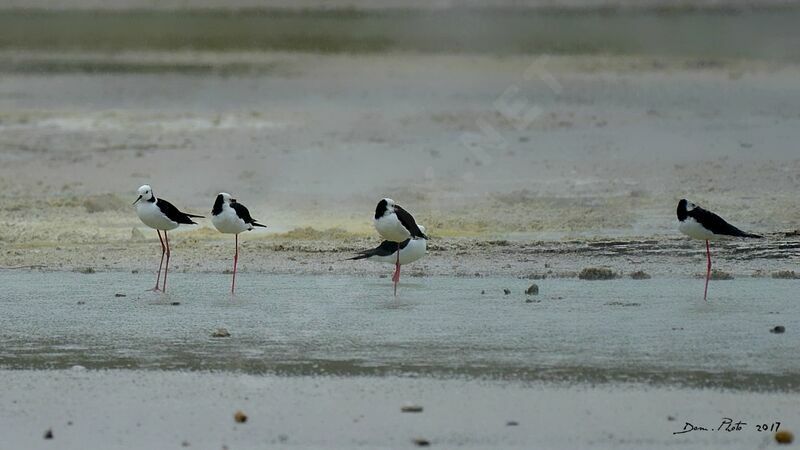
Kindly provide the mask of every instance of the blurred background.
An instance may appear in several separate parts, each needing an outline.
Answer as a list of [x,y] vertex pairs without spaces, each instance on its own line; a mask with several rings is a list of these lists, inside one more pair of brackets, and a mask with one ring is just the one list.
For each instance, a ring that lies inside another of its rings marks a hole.
[[[726,214],[739,225],[764,231],[794,230],[800,217],[796,194],[800,185],[800,2],[781,0],[576,0],[396,1],[116,0],[0,1],[0,241],[19,247],[111,242],[136,238],[139,222],[129,205],[139,184],[150,183],[157,194],[192,212],[208,212],[217,192],[228,191],[249,206],[253,215],[287,238],[313,238],[327,229],[345,236],[371,236],[371,216],[378,199],[388,195],[414,212],[435,236],[522,239],[553,239],[674,234],[674,205],[683,196]],[[208,225],[193,233],[216,237]]]

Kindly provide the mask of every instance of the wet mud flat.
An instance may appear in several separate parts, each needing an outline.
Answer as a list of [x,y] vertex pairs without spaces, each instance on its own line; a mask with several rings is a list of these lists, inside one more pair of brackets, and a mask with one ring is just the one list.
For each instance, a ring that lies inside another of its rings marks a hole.
[[[77,365],[93,369],[208,370],[238,371],[256,374],[366,376],[409,374],[443,377],[473,377],[529,381],[607,383],[630,381],[660,385],[794,391],[800,388],[800,363],[789,356],[800,343],[797,318],[792,313],[796,300],[796,279],[742,278],[711,283],[710,302],[702,302],[702,281],[691,278],[622,279],[599,281],[572,279],[537,279],[538,295],[525,294],[532,281],[512,278],[419,277],[402,280],[398,299],[393,297],[389,280],[373,277],[240,274],[236,297],[229,296],[229,275],[174,273],[167,295],[144,292],[153,282],[150,274],[42,272],[0,273],[5,292],[2,300],[0,369],[65,369]],[[231,336],[222,338],[212,336],[218,328],[225,328]],[[783,333],[770,332],[777,326],[783,326]]]
[[[443,238],[435,235],[427,244],[428,254],[424,259],[403,268],[401,276],[406,280],[429,276],[472,278],[494,277],[528,279],[578,278],[583,271],[598,269],[606,271],[605,278],[629,278],[633,276],[664,278],[686,278],[704,276],[706,264],[705,244],[678,236],[657,235],[650,237],[607,237],[589,236],[579,239],[535,240],[529,235],[516,235],[506,239],[476,238]],[[388,276],[392,270],[390,266],[362,261],[348,261],[357,251],[375,247],[380,241],[364,233],[350,232],[337,228],[322,230],[305,228],[284,233],[250,233],[241,238],[239,268],[243,273],[262,274],[305,275]],[[0,270],[11,267],[32,268],[45,272],[64,271],[90,274],[96,272],[125,272],[154,277],[160,254],[160,245],[154,231],[138,228],[118,232],[129,236],[96,238],[98,231],[90,228],[77,231],[87,235],[74,238],[72,234],[65,242],[25,241],[26,235],[4,235],[13,240],[0,255]],[[712,248],[713,269],[732,278],[765,278],[800,279],[800,235],[794,232],[768,233],[764,239],[713,242]],[[199,277],[226,272],[232,269],[233,241],[205,227],[170,234],[173,251],[170,271]],[[52,239],[52,234],[44,231],[36,238]]]
[[[428,444],[434,448],[576,448],[613,449],[629,446],[653,448],[771,448],[774,444],[772,433],[757,431],[756,424],[781,422],[781,429],[798,429],[797,393],[759,393],[679,388],[656,388],[630,383],[596,386],[509,382],[455,378],[302,376],[296,377],[219,372],[115,370],[1,370],[0,375],[0,426],[5,444],[13,448],[40,449],[205,448],[251,449],[260,448],[414,448]],[[684,429],[686,422],[717,430],[726,416],[746,423],[739,431],[698,431],[679,435],[672,434]],[[422,411],[407,414],[401,410],[411,404]],[[247,417],[242,424],[233,418],[238,411]]]
[[[755,424],[780,422],[783,429],[798,430],[800,364],[792,356],[800,343],[795,307],[797,280],[749,277],[711,283],[711,302],[701,301],[702,281],[689,277],[587,281],[574,278],[525,279],[504,277],[410,277],[401,281],[399,298],[392,297],[389,279],[370,276],[240,273],[236,297],[228,294],[229,275],[208,273],[174,273],[167,295],[143,291],[154,282],[150,273],[84,272],[0,271],[4,293],[0,300],[0,427],[6,444],[19,448],[196,448],[411,448],[422,445],[473,448],[617,448],[632,443],[650,448],[750,448],[773,445],[773,433],[756,431]],[[748,423],[741,431],[674,433],[684,430],[687,422],[715,431],[727,417]],[[534,282],[539,287],[536,296],[524,293]],[[234,420],[237,410],[247,415],[246,423]]]

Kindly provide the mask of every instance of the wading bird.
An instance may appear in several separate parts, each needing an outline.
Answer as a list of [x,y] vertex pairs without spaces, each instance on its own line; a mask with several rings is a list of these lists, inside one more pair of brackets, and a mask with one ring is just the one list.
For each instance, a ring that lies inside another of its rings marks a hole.
[[[377,247],[367,250],[359,251],[357,255],[348,260],[366,260],[375,262],[390,263],[395,263],[397,260],[398,246],[399,248],[399,262],[401,266],[417,261],[426,255],[426,248],[427,240],[423,238],[413,239],[410,238],[399,244],[391,241],[385,240]],[[426,229],[421,225],[419,225],[420,230],[424,233]]]
[[231,287],[231,295],[235,290],[235,284],[238,261],[238,234],[242,232],[251,230],[255,227],[267,227],[258,222],[250,216],[248,209],[243,205],[239,203],[227,193],[219,193],[213,206],[211,219],[213,224],[221,233],[234,234],[236,247],[234,257],[232,282]]
[[679,230],[684,234],[694,239],[706,241],[707,259],[707,270],[704,294],[704,300],[707,300],[707,291],[712,267],[709,241],[732,237],[753,238],[762,238],[762,236],[754,234],[747,233],[730,224],[714,213],[704,209],[685,199],[681,199],[678,204],[677,209],[677,216],[680,223]]
[[[420,238],[428,240],[428,236],[420,228],[416,223],[414,217],[399,205],[396,204],[393,199],[385,198],[380,200],[376,208],[374,219],[374,225],[379,234],[386,240],[398,244],[402,243],[408,239],[416,239]],[[395,251],[395,272],[392,278],[394,285],[394,294],[397,295],[397,287],[400,277],[400,251]]]
[[[136,205],[137,214],[141,221],[150,228],[156,229],[161,242],[162,250],[161,261],[159,267],[156,284],[152,290],[166,292],[167,279],[170,256],[171,252],[167,232],[176,228],[182,224],[196,224],[191,218],[202,218],[203,216],[189,214],[182,212],[169,202],[165,200],[155,197],[152,188],[148,185],[143,185],[138,190],[138,197],[133,204]],[[162,289],[159,289],[159,282],[165,255],[166,255],[166,265],[164,268],[164,279]],[[161,231],[164,231],[164,238],[161,237]]]

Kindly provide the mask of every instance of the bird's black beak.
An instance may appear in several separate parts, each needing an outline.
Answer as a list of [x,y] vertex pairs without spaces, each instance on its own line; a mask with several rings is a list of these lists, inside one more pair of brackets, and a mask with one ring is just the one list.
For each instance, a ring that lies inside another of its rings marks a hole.
[[133,203],[133,205],[134,205],[139,202],[142,198],[141,194]]
[[231,198],[230,201],[232,203],[236,203],[237,201],[237,199]]

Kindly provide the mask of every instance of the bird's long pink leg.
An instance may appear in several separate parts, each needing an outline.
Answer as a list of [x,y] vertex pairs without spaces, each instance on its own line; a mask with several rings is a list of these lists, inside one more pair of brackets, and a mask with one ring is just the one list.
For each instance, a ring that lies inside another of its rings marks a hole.
[[234,257],[233,274],[231,289],[231,294],[234,294],[235,288],[235,284],[236,276],[238,261],[238,234],[235,235],[236,248]]
[[157,280],[155,286],[151,291],[157,292],[160,291],[159,286],[161,271],[163,266],[164,258],[166,252],[166,248],[163,240],[160,233],[160,230],[156,230],[161,244],[162,249],[162,253],[159,267],[157,276]]
[[707,294],[709,279],[710,279],[712,263],[711,264],[710,247],[709,242],[710,241],[706,240],[707,252],[707,273],[705,287],[704,296],[704,300],[708,301],[707,300]]
[[396,269],[392,279],[394,283],[394,295],[397,296],[397,286],[399,282],[400,276],[400,267],[399,256],[400,250],[398,245],[398,247],[396,265]]
[[164,237],[166,244],[166,264],[165,268],[164,273],[163,292],[166,292],[167,278],[170,258],[170,254],[171,254],[167,232],[165,229]]

